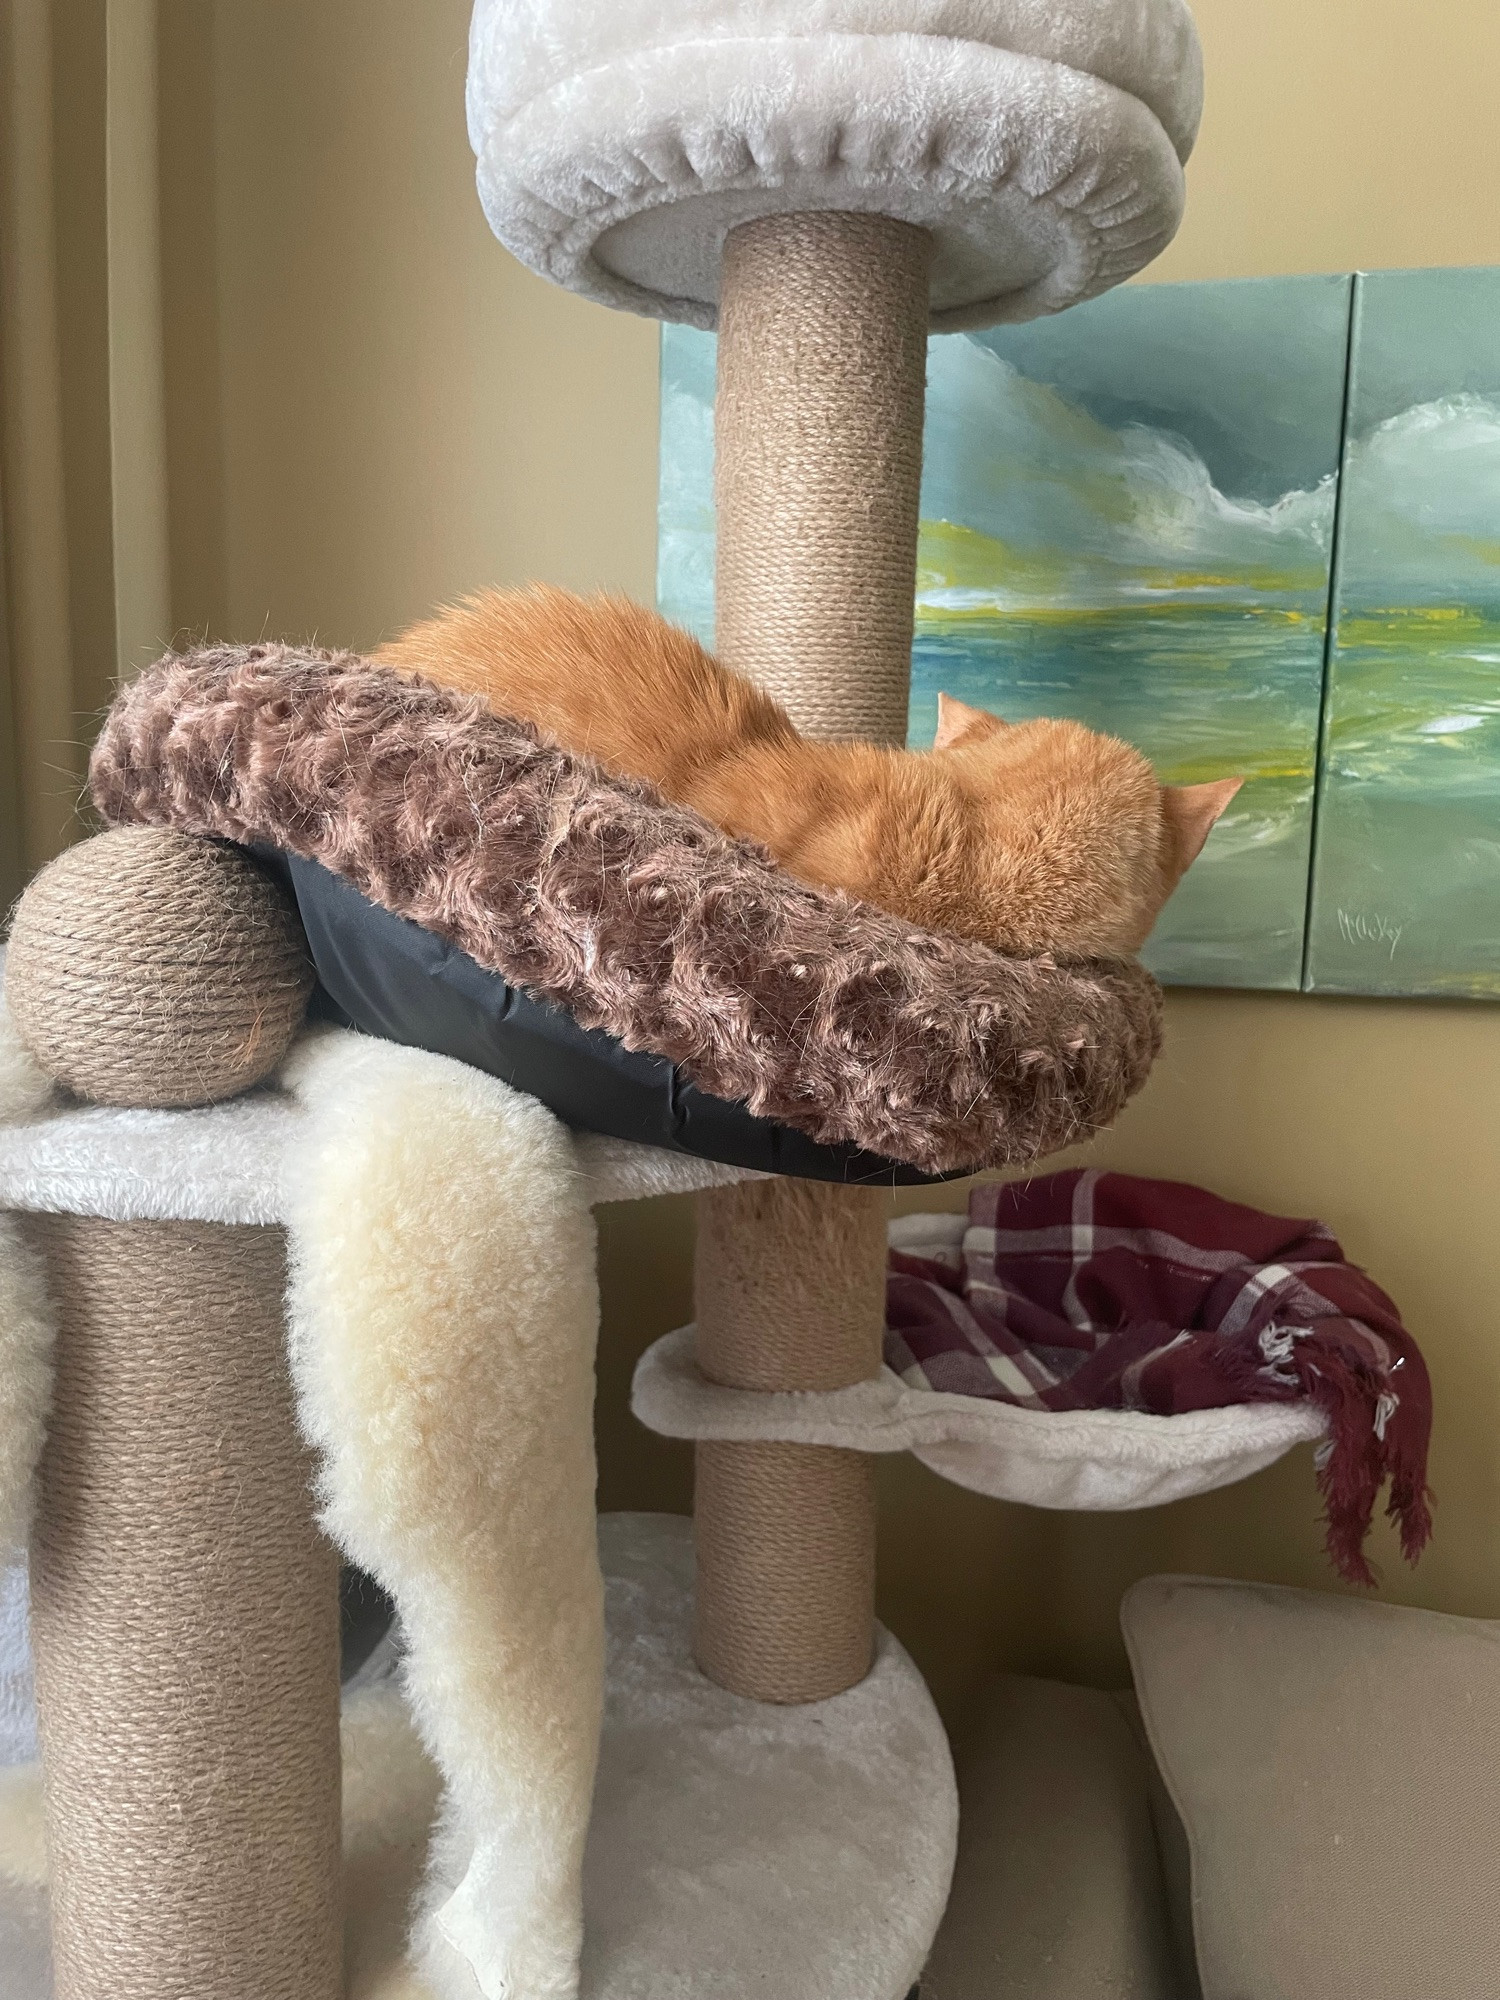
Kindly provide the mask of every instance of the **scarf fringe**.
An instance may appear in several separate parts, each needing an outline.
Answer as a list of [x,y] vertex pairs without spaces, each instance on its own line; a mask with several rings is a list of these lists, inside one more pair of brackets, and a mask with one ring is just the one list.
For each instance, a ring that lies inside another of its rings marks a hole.
[[1399,1528],[1402,1553],[1408,1563],[1415,1564],[1432,1535],[1431,1494],[1426,1482],[1426,1425],[1402,1403],[1380,1423],[1384,1383],[1363,1360],[1333,1338],[1326,1337],[1316,1346],[1299,1340],[1292,1360],[1305,1394],[1327,1415],[1330,1443],[1317,1468],[1317,1485],[1323,1501],[1328,1553],[1342,1578],[1373,1589],[1380,1577],[1365,1550],[1381,1488],[1389,1481],[1386,1514]]

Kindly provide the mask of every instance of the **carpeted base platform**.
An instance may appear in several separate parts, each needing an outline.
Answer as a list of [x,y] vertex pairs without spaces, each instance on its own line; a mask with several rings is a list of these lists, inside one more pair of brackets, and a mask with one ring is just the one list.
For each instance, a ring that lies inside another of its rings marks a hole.
[[[925,1686],[903,1649],[882,1632],[872,1673],[848,1694],[802,1708],[773,1708],[729,1694],[706,1681],[691,1661],[692,1527],[678,1516],[616,1515],[600,1520],[609,1638],[606,1721],[585,1872],[585,1946],[581,2000],[734,2000],[773,1993],[781,2000],[905,2000],[923,1964],[947,1899],[956,1843],[957,1802],[947,1742]],[[344,1731],[348,2000],[430,2000],[403,1960],[405,1909],[418,1883],[437,1791],[435,1774],[415,1738],[396,1684],[377,1657],[346,1693]],[[43,2000],[50,1994],[39,1786],[34,1768],[0,1772],[0,2000]]]

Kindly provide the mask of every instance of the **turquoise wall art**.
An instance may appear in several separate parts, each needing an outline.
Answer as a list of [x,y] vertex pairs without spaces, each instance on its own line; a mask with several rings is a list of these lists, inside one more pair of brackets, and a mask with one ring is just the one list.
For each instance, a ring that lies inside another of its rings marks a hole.
[[[909,739],[914,748],[931,744],[940,689],[1009,718],[1068,714],[1136,742],[1169,783],[1243,774],[1248,781],[1159,923],[1144,957],[1170,983],[1279,989],[1471,994],[1500,992],[1500,346],[1500,272],[1434,272],[1128,287],[1050,321],[931,339]],[[713,620],[713,336],[672,326],[663,335],[659,572],[660,608],[710,640]]]
[[1500,997],[1500,270],[1371,273],[1357,279],[1315,862],[1307,984],[1315,991]]

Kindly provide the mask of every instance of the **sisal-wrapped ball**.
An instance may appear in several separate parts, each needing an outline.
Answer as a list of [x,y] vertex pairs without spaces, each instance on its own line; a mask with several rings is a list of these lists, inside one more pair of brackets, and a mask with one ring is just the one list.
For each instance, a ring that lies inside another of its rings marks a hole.
[[38,874],[17,905],[5,966],[5,994],[22,1038],[46,1073],[84,1099],[117,1107],[181,1107],[221,1101],[253,1086],[277,1067],[300,1025],[314,980],[297,910],[280,886],[237,848],[156,828],[121,828],[72,847]]

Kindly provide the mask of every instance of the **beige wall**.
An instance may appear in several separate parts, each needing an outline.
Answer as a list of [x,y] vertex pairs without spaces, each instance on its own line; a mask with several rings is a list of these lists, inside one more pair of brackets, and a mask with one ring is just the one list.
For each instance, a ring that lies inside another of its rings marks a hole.
[[[516,267],[490,240],[477,208],[462,121],[465,0],[162,0],[163,242],[173,622],[366,642],[434,599],[487,580],[534,577],[652,591],[656,329],[560,295]],[[1386,1557],[1392,1595],[1500,1616],[1500,1156],[1500,1009],[1176,994],[1166,1056],[1149,1090],[1094,1156],[1128,1169],[1193,1178],[1252,1203],[1324,1216],[1394,1292],[1431,1357],[1437,1388],[1438,1541],[1414,1578]],[[1211,90],[1186,228],[1158,275],[1181,278],[1370,265],[1500,261],[1491,90],[1500,62],[1500,11],[1491,0],[1200,0]],[[1122,1672],[1113,1619],[1120,1588],[1144,1570],[1180,1566],[1327,1583],[1306,1454],[1243,1486],[1195,1504],[1126,1519],[1040,1516],[977,1500],[901,1461],[884,1467],[883,1606],[952,1709],[980,1673],[1000,1662],[1107,1681]],[[687,1455],[638,1433],[623,1409],[630,1365],[642,1344],[687,1315],[690,1211],[681,1203],[605,1216],[601,1445],[604,1504],[687,1505]]]
[[367,641],[441,597],[489,580],[541,578],[650,592],[654,563],[656,327],[589,308],[525,272],[498,249],[479,211],[463,117],[467,0],[216,0],[177,0],[173,18],[196,40],[211,16],[215,46],[200,60],[211,75],[217,188],[216,326],[199,337],[219,351],[218,439],[177,514],[218,512],[217,603],[197,594],[193,575],[179,571],[180,619]]

